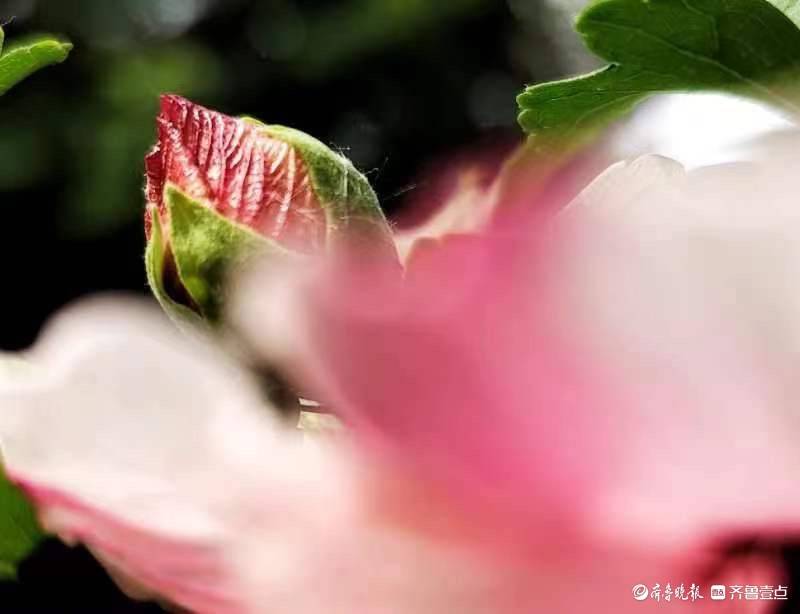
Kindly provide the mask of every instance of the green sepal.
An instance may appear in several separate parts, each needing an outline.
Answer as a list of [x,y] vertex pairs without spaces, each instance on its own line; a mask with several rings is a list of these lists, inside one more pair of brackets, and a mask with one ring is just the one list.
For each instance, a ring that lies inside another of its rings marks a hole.
[[171,319],[180,326],[206,326],[200,315],[185,305],[173,300],[167,289],[165,277],[168,261],[173,257],[169,253],[169,247],[166,243],[163,229],[160,218],[155,207],[151,205],[152,226],[150,238],[147,244],[145,255],[145,260],[147,279],[151,290],[161,306]]
[[[32,553],[39,544],[46,538],[38,522],[34,508],[19,489],[10,482],[0,466],[0,580],[8,580],[16,578],[18,564]],[[29,364],[17,358],[0,355],[0,380],[6,380],[23,374],[31,368]]]
[[[732,93],[762,100],[795,113],[800,109],[795,102],[796,86],[792,82],[800,71],[800,30],[786,14],[765,0],[599,0],[590,4],[578,17],[575,27],[590,50],[611,64],[605,68],[585,76],[531,86],[517,98],[520,109],[519,121],[534,147],[571,146],[593,136],[602,128],[652,94],[667,92],[712,90]],[[780,0],[792,16],[796,13],[795,0]],[[781,88],[793,85],[794,93]]]
[[47,66],[63,62],[68,56],[72,48],[72,44],[66,41],[44,36],[39,36],[16,41],[2,50],[3,34],[0,28],[0,49],[2,53],[0,57],[0,95],[4,94],[12,87],[33,73]]
[[279,125],[267,125],[252,118],[243,118],[260,126],[265,134],[292,146],[303,160],[308,170],[312,187],[325,212],[328,237],[335,240],[338,236],[350,237],[352,233],[369,234],[369,240],[378,240],[385,244],[392,243],[390,226],[380,206],[377,196],[365,176],[344,156],[333,151],[319,140],[299,130]]
[[[169,302],[174,303],[165,290],[163,275],[166,257],[171,252],[179,282],[188,294],[200,315],[212,324],[218,322],[221,315],[230,272],[258,254],[267,253],[290,258],[294,253],[242,225],[227,219],[203,203],[189,197],[173,184],[167,184],[164,195],[169,219],[169,250],[165,249],[163,229],[159,229],[161,247],[153,246],[155,232],[151,238],[149,270],[153,271],[151,285],[155,282],[159,287],[157,294],[167,295]],[[159,269],[162,275],[161,280],[157,277]],[[180,306],[186,311],[192,311],[188,308]]]

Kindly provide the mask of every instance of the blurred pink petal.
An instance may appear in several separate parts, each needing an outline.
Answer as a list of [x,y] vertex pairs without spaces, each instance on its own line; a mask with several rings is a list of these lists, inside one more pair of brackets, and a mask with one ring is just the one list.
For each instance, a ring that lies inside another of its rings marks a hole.
[[[800,468],[797,446],[798,426],[793,400],[800,394],[793,375],[800,334],[799,304],[794,281],[800,271],[800,252],[796,239],[800,230],[800,213],[788,195],[797,164],[775,149],[769,158],[756,163],[707,168],[687,174],[668,169],[626,207],[588,207],[584,212],[587,222],[573,241],[581,246],[569,270],[574,331],[608,374],[606,379],[628,399],[615,409],[617,443],[634,462],[623,463],[610,491],[614,493],[611,514],[633,531],[650,528],[650,535],[671,541],[696,534],[744,532],[786,535],[796,533],[800,500],[788,494]],[[635,166],[616,171],[616,185],[622,189],[628,172],[640,172]],[[658,516],[661,528],[656,533],[651,524]]]
[[[336,438],[336,445],[304,446],[298,432],[275,425],[251,385],[224,357],[198,340],[181,339],[154,314],[136,304],[105,302],[77,305],[56,319],[32,353],[36,374],[0,387],[3,416],[0,432],[9,471],[33,499],[46,526],[67,541],[86,543],[132,596],[161,598],[197,613],[236,613],[351,614],[355,612],[398,614],[442,614],[456,609],[467,614],[526,614],[537,608],[578,613],[612,593],[621,613],[633,603],[620,566],[609,567],[587,551],[569,563],[543,560],[535,567],[490,555],[454,527],[469,527],[474,518],[424,489],[424,484],[402,484],[399,476],[383,472],[378,465],[357,469],[346,438]],[[499,529],[490,525],[469,530],[478,539]],[[585,572],[585,577],[566,573],[565,566]]]
[[800,273],[800,211],[789,197],[797,167],[778,150],[759,164],[707,169],[689,174],[667,159],[651,157],[615,167],[557,217],[512,210],[481,236],[454,238],[416,258],[404,280],[351,258],[343,265],[326,265],[313,277],[267,272],[251,286],[238,311],[241,324],[271,360],[282,361],[346,420],[383,466],[436,494],[466,517],[465,527],[492,527],[472,540],[508,560],[540,561],[551,554],[575,560],[598,547],[660,553],[654,560],[683,561],[677,568],[698,571],[720,546],[758,535],[777,541],[794,537],[800,528],[800,498],[792,495],[800,470],[799,429],[793,402],[800,396],[794,373],[800,338],[800,296],[795,289]]
[[676,612],[771,612],[778,601],[710,600],[712,583],[780,586],[786,579],[770,547],[734,554],[741,542],[773,544],[797,534],[800,502],[793,494],[800,470],[795,359],[800,342],[800,295],[794,290],[800,269],[800,211],[786,198],[795,170],[779,153],[770,165],[714,169],[688,174],[665,159],[649,158],[617,166],[556,217],[554,208],[512,209],[475,236],[456,236],[418,254],[404,274],[384,261],[349,257],[299,271],[275,268],[251,279],[237,310],[238,321],[270,361],[287,366],[340,414],[348,428],[342,436],[305,446],[301,434],[272,420],[256,386],[225,356],[199,339],[179,338],[162,319],[136,304],[105,302],[78,305],[57,318],[30,355],[37,368],[0,386],[0,438],[9,473],[33,498],[46,525],[65,540],[85,542],[133,595],[158,595],[195,613],[503,614],[659,611],[665,602],[634,600],[632,588],[702,585],[704,599],[669,603]]
[[[358,467],[345,437],[332,445],[304,446],[297,433],[272,423],[246,379],[223,357],[200,342],[177,338],[157,317],[135,304],[101,302],[76,306],[56,320],[32,353],[40,375],[1,387],[3,449],[11,473],[34,500],[46,525],[69,542],[85,542],[133,596],[157,596],[197,613],[388,614],[440,614],[456,611],[472,614],[526,614],[536,611],[615,613],[650,611],[658,604],[636,602],[629,591],[636,581],[699,582],[719,557],[709,554],[689,558],[697,567],[688,567],[683,560],[632,548],[614,549],[592,544],[580,549],[562,538],[562,552],[543,551],[537,559],[517,560],[483,547],[503,525],[476,523],[471,509],[461,509],[422,480],[410,481],[378,463]],[[676,611],[702,612],[711,607],[709,601],[674,603]],[[749,604],[731,602],[713,609],[718,612],[756,611]],[[778,577],[768,564],[757,564],[758,579]]]
[[335,516],[339,499],[348,504],[346,481],[333,459],[322,463],[308,455],[295,440],[273,423],[252,383],[219,354],[198,340],[181,339],[159,316],[136,304],[97,302],[75,307],[58,317],[31,354],[38,370],[23,382],[16,380],[0,390],[3,419],[0,432],[7,469],[36,503],[45,526],[68,541],[86,543],[115,573],[148,589],[141,594],[158,594],[194,612],[258,612],[246,601],[236,569],[236,553],[261,521],[279,534],[289,520],[309,530],[328,521],[316,521],[317,510],[324,509]]

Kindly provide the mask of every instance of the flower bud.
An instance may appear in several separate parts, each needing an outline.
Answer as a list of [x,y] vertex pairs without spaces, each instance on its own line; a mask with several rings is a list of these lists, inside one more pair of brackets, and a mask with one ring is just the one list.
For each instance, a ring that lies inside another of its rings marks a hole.
[[158,118],[158,142],[146,158],[146,199],[145,229],[148,241],[147,264],[149,282],[157,298],[172,316],[218,320],[223,306],[226,282],[233,268],[261,252],[286,258],[318,253],[332,246],[338,239],[364,235],[368,243],[395,255],[390,230],[367,179],[346,159],[308,135],[286,127],[266,125],[250,118],[234,118],[206,109],[174,94],[161,98],[161,112]]

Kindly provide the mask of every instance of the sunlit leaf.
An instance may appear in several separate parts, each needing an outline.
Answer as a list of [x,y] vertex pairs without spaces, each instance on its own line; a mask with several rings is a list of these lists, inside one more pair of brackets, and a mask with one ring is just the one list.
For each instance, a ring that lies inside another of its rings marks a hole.
[[47,66],[63,62],[68,56],[72,48],[72,43],[50,37],[40,36],[34,38],[16,42],[5,48],[0,56],[0,95],[4,94],[13,86],[35,72]]

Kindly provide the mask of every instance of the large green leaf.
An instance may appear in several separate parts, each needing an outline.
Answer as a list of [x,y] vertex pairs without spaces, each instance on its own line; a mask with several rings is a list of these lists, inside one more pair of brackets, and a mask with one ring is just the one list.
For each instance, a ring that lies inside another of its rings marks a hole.
[[591,135],[650,95],[661,92],[711,90],[725,91],[766,101],[793,112],[800,110],[793,98],[792,83],[800,72],[800,31],[790,18],[800,15],[795,0],[775,0],[786,14],[765,0],[599,0],[589,5],[578,17],[575,27],[590,50],[610,63],[607,67],[583,76],[529,87],[518,98],[520,109],[519,121],[535,145],[571,144]]
[[40,36],[15,42],[2,50],[3,34],[0,28],[0,49],[2,53],[0,57],[0,95],[5,94],[10,88],[33,73],[44,67],[65,61],[72,47],[71,43],[50,37]]

